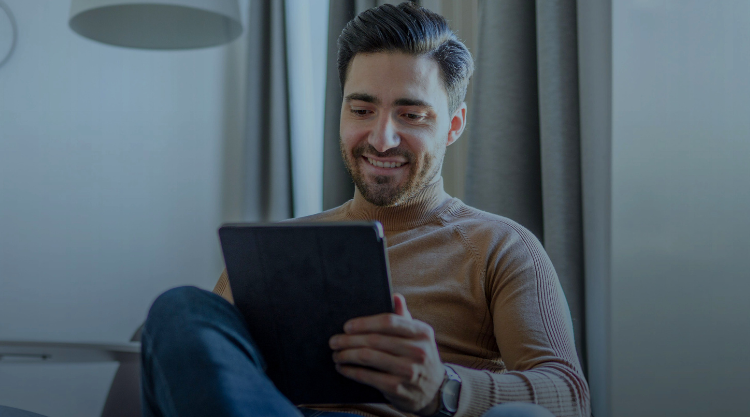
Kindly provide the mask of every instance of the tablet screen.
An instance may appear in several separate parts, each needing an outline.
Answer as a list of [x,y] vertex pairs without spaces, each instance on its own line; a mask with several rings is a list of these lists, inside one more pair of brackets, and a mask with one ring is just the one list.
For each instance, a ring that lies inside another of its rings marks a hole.
[[335,334],[343,333],[343,324],[349,319],[393,311],[386,245],[381,225],[377,222],[231,224],[220,227],[219,233],[231,288],[236,306],[243,315],[251,335],[267,365],[266,373],[283,395],[295,404],[326,404],[386,402],[381,393],[375,389],[342,376],[336,371],[328,341]]

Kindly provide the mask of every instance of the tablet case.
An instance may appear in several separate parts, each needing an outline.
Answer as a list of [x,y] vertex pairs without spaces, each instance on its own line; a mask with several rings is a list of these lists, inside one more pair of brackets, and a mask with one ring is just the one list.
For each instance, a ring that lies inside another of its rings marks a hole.
[[385,240],[381,224],[377,222],[335,223],[229,224],[221,227],[219,233],[231,288],[236,306],[245,318],[250,334],[267,363],[266,374],[280,391],[294,404],[327,404],[387,402],[378,390],[344,377],[336,371],[328,341],[335,334],[343,333],[343,324],[351,318],[393,312],[392,298]]

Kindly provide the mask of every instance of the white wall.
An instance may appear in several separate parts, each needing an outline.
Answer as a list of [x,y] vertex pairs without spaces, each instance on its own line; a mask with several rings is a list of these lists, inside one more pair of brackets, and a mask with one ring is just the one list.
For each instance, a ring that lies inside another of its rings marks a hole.
[[[194,51],[145,51],[108,46],[83,38],[67,28],[70,1],[6,0],[18,20],[19,36],[15,53],[0,71],[0,340],[91,341],[126,342],[144,319],[151,301],[168,287],[189,284],[211,289],[222,269],[222,260],[215,229],[239,210],[222,203],[233,199],[224,166],[226,147],[236,142],[241,119],[235,104],[242,101],[233,80],[240,76],[243,52],[239,44]],[[32,410],[53,417],[99,415],[116,365],[0,365],[0,404]]]
[[612,301],[612,416],[750,416],[750,354],[750,215],[750,1],[613,0],[612,275],[611,289]]

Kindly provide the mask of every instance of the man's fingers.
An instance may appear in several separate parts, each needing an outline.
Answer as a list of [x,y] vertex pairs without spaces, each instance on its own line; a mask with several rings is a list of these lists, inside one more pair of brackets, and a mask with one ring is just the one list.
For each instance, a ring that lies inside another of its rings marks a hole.
[[381,351],[395,356],[406,357],[411,359],[419,363],[423,362],[427,356],[427,353],[423,347],[416,345],[408,339],[398,337],[379,334],[367,334],[363,335],[337,335],[331,338],[328,345],[334,350],[341,350],[359,348],[369,348]]
[[419,397],[417,393],[403,384],[403,380],[396,376],[355,366],[337,365],[337,371],[346,377],[371,386],[382,392],[386,398],[394,405],[401,409],[410,409],[414,410],[423,406],[416,402]]
[[377,333],[410,338],[418,338],[430,335],[431,328],[426,324],[416,320],[395,314],[387,313],[377,315],[352,319],[345,323],[344,330],[347,334],[354,334]]
[[403,383],[404,379],[399,376],[357,366],[337,364],[336,368],[339,373],[349,378],[373,387],[384,393],[388,397],[404,397],[408,395],[408,391]]
[[336,368],[338,372],[346,377],[373,387],[384,393],[393,393],[394,391],[398,391],[398,386],[400,383],[400,379],[396,376],[356,366],[340,365],[337,364]]
[[333,359],[336,364],[341,366],[346,365],[352,365],[362,367],[368,367],[380,372],[400,377],[399,380],[413,381],[418,380],[420,376],[418,369],[422,368],[415,365],[409,360],[376,350],[367,348],[356,348],[339,351],[333,353]]
[[394,304],[395,314],[405,317],[409,319],[413,319],[411,315],[407,308],[405,297],[399,293],[394,293]]

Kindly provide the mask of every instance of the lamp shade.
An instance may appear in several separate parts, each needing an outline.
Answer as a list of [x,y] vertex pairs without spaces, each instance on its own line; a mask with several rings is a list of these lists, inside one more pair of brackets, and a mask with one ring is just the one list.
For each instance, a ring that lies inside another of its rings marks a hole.
[[242,34],[242,27],[237,0],[72,0],[69,25],[74,31],[85,37],[108,44],[126,47],[150,49],[186,49],[208,47],[228,43]]

